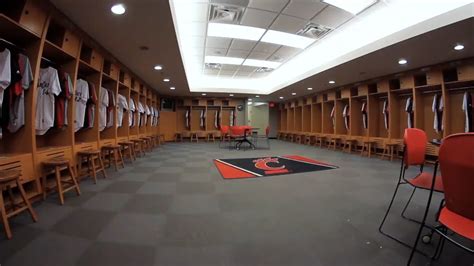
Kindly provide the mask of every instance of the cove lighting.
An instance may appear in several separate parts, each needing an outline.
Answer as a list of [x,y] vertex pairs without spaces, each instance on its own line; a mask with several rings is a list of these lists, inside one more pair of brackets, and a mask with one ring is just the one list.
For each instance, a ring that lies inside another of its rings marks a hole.
[[462,50],[464,49],[464,45],[460,44],[456,44],[458,45],[454,46],[454,50],[459,50],[457,51]]
[[111,7],[111,12],[117,15],[121,15],[125,13],[126,9],[124,5],[122,4],[116,4]]
[[169,82],[171,80],[168,78],[164,78],[163,81],[165,82]]
[[155,65],[154,68],[156,70],[161,70],[164,68],[160,65]]
[[357,15],[359,13],[372,5],[378,1],[376,0],[324,0],[322,1],[326,3],[352,13],[353,15]]
[[407,60],[405,59],[400,59],[398,62],[398,64],[402,65],[407,64]]
[[335,81],[332,80],[327,83],[331,84],[335,84]]
[[312,44],[315,40],[311,38],[306,37],[288,33],[277,31],[272,30],[268,30],[262,38],[261,41],[264,42],[282,45],[298,48],[303,49],[307,47]]
[[223,64],[240,65],[243,63],[244,59],[242,58],[231,57],[219,56],[205,56],[205,63],[216,63]]
[[247,26],[237,25],[231,24],[213,23],[209,23],[208,28],[207,35],[210,36],[217,37],[232,38],[248,40],[256,41],[259,40],[265,31],[265,29]]
[[173,87],[170,87],[170,90],[175,90],[177,88]]
[[263,60],[251,59],[246,59],[243,63],[243,65],[247,66],[262,67],[270,68],[274,69],[279,67],[281,64],[280,62],[276,62]]

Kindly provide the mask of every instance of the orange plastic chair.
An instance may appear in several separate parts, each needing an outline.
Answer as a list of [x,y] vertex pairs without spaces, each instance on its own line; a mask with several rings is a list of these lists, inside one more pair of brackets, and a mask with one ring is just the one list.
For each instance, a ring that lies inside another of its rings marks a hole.
[[[442,180],[444,187],[444,194],[445,198],[441,203],[437,218],[440,225],[434,228],[433,232],[438,233],[441,237],[434,255],[431,259],[438,259],[444,247],[445,239],[466,251],[474,255],[474,250],[464,245],[451,237],[447,232],[450,231],[469,240],[474,241],[474,160],[474,133],[452,134],[444,139],[439,151],[439,160],[435,166],[441,165]],[[425,226],[426,217],[429,209],[430,200],[425,211],[425,215],[418,232],[416,240],[409,258],[408,265],[410,264],[416,250],[417,243],[421,236],[422,231]],[[431,186],[430,199],[436,187]],[[432,239],[430,234],[428,239]]]
[[[422,222],[404,216],[407,209],[416,190],[419,189],[430,190],[434,181],[434,190],[443,193],[443,184],[440,176],[433,177],[433,174],[429,173],[423,171],[425,160],[425,153],[427,142],[427,137],[425,131],[415,128],[406,128],[404,135],[404,148],[399,177],[395,190],[386,212],[379,227],[379,232],[388,237],[412,249],[412,246],[389,234],[383,231],[383,226],[390,211],[400,186],[405,184],[410,185],[413,189],[411,194],[401,214],[404,219],[420,224]],[[405,175],[407,169],[412,166],[416,166],[419,167],[419,172],[414,178],[406,178]]]

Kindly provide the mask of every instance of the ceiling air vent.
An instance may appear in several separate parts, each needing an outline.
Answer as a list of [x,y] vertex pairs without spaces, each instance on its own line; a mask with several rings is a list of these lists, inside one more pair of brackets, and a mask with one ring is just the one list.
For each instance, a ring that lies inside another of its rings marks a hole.
[[229,5],[219,4],[211,4],[209,18],[209,22],[228,23],[239,24],[240,21],[243,15],[245,8],[245,7]]
[[273,71],[273,68],[265,67],[261,67],[257,69],[256,72],[260,73],[264,73]]
[[313,23],[308,23],[303,29],[297,32],[297,34],[303,36],[315,39],[320,39],[326,35],[333,30],[332,28],[325,26]]
[[207,69],[217,69],[217,70],[221,69],[222,65],[218,63],[206,63],[205,65]]

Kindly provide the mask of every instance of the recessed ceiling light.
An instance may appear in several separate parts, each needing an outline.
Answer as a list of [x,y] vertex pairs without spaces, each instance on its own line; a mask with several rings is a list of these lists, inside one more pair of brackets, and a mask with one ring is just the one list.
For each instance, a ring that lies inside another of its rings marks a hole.
[[171,80],[168,78],[164,78],[163,81],[165,82],[169,82]]
[[308,88],[306,89],[310,91],[314,88],[310,87]]
[[331,80],[327,83],[331,84],[335,84],[335,81],[333,80]]
[[297,94],[294,92],[290,94],[294,95],[293,96]]
[[377,0],[349,0],[351,1],[345,0],[323,0],[323,2],[327,3],[334,6],[349,12],[355,15],[377,2]]
[[284,99],[284,97],[282,96],[278,97],[281,99]]
[[458,45],[454,46],[454,49],[460,51],[458,50],[463,50],[464,49],[464,45],[460,44],[456,44]]
[[257,41],[259,40],[265,31],[265,29],[253,27],[238,25],[231,24],[215,23],[209,23],[208,28],[207,35],[210,36],[217,37],[232,38]]
[[298,48],[304,49],[315,41],[315,39],[310,38],[289,33],[271,30],[268,30],[262,38],[261,41],[264,42],[282,45]]
[[279,67],[281,64],[280,62],[276,62],[263,60],[251,59],[246,59],[243,63],[243,65],[247,66],[262,67],[270,68],[274,69]]
[[229,94],[230,97],[233,97],[235,95],[233,94]]
[[122,4],[116,4],[111,7],[112,14],[113,13],[117,15],[121,15],[125,13],[126,9],[124,5]]
[[205,63],[213,63],[226,64],[237,65],[241,65],[244,60],[243,58],[230,57],[220,56],[205,56]]
[[398,62],[398,64],[402,65],[407,64],[407,60],[402,58],[402,60],[401,58]]
[[206,93],[202,93],[202,96],[206,96],[207,94]]
[[156,70],[162,70],[163,69],[162,65],[155,65],[154,68]]
[[254,97],[258,98],[261,96],[257,95]]
[[250,99],[249,97],[248,101],[252,101],[251,97]]
[[170,90],[175,90],[177,88],[173,87],[170,87]]

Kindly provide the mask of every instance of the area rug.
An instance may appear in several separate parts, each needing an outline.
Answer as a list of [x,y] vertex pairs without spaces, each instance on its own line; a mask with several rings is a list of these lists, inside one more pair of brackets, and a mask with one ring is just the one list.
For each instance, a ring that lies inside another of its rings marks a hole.
[[284,156],[277,156],[253,158],[220,159],[215,159],[214,162],[220,173],[224,179],[253,178],[268,176],[291,174],[316,171],[328,170],[338,168],[337,166],[301,156],[295,155],[286,155]]

